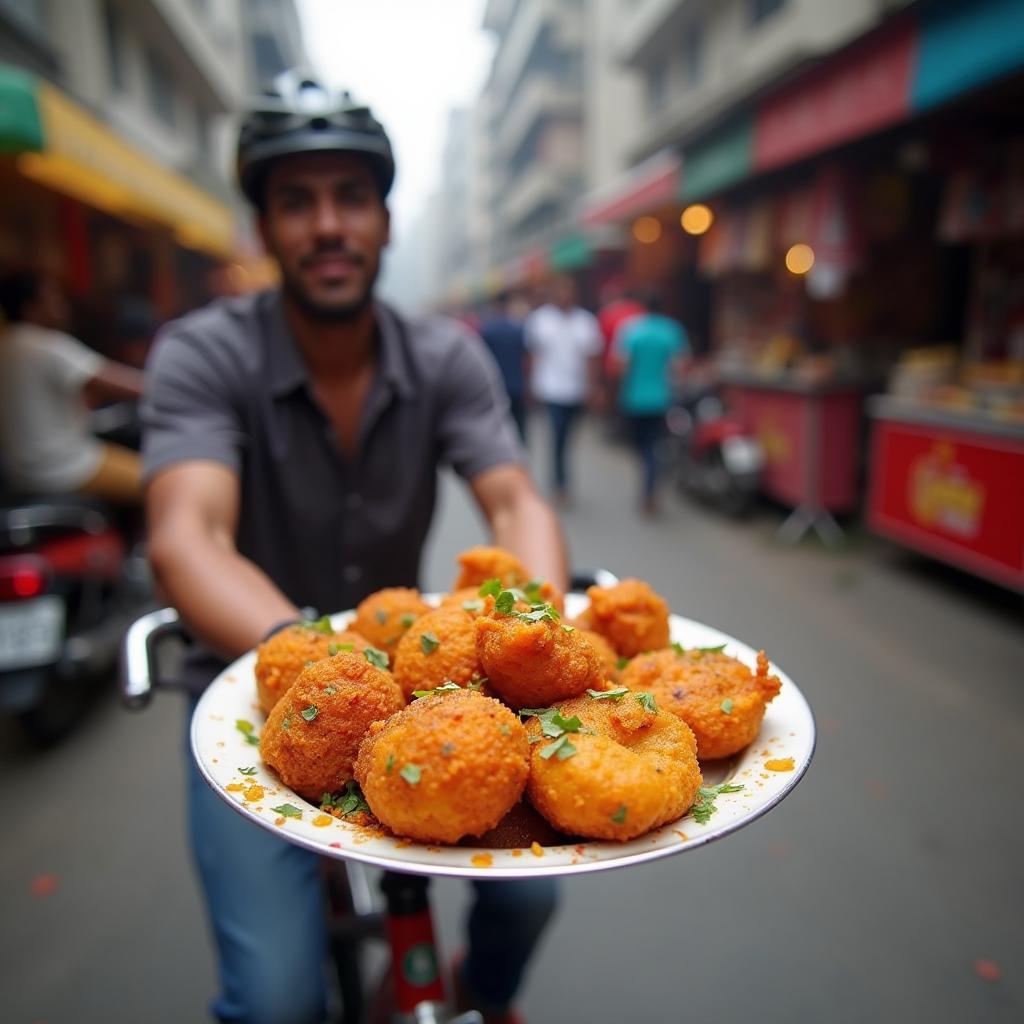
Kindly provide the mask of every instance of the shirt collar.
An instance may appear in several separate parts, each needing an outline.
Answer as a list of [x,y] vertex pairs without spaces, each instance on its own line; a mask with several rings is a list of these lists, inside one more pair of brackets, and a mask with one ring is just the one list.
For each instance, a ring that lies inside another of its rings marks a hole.
[[[270,294],[266,332],[271,395],[282,398],[303,386],[308,382],[308,370],[286,319],[280,291],[276,291]],[[401,397],[408,397],[415,391],[405,329],[395,312],[384,303],[375,300],[374,307],[379,343],[379,379]]]

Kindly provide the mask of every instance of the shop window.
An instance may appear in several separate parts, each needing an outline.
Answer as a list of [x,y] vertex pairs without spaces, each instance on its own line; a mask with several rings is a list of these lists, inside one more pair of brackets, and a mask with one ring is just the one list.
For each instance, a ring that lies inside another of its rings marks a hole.
[[113,89],[120,92],[125,90],[124,52],[122,38],[122,28],[120,20],[110,3],[105,3],[103,10],[103,23],[107,52],[108,71],[111,85]]
[[787,0],[748,0],[748,6],[749,22],[751,26],[757,26],[774,15],[786,5]]
[[646,85],[648,108],[651,114],[657,115],[664,110],[667,104],[668,96],[669,68],[668,59],[662,59],[653,65],[648,72]]
[[700,23],[694,22],[687,27],[682,40],[682,53],[684,78],[687,85],[693,86],[698,83],[703,73],[704,55],[704,29]]
[[172,76],[166,64],[158,54],[150,51],[147,60],[147,73],[150,109],[166,124],[173,127],[176,123],[175,99]]

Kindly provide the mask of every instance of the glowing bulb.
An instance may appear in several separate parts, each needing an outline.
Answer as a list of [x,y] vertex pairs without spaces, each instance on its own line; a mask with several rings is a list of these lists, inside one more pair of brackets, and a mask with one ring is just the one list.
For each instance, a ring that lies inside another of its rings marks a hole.
[[692,204],[683,210],[680,220],[681,226],[686,233],[693,235],[701,235],[708,231],[714,221],[714,215],[710,208],[703,204]]
[[796,275],[806,274],[813,266],[815,259],[813,249],[808,245],[801,242],[790,247],[785,256],[785,265],[790,272]]
[[649,244],[658,240],[662,233],[662,227],[660,221],[656,218],[652,216],[645,216],[637,219],[632,226],[632,233],[635,239],[644,244]]

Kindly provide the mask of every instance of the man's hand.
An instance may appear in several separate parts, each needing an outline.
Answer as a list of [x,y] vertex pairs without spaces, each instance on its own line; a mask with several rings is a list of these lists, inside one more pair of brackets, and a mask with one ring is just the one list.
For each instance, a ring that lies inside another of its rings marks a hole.
[[470,482],[471,489],[491,529],[495,543],[517,556],[535,576],[550,582],[563,591],[568,586],[568,573],[565,543],[557,517],[540,495],[526,470],[514,463],[494,467],[481,473]]

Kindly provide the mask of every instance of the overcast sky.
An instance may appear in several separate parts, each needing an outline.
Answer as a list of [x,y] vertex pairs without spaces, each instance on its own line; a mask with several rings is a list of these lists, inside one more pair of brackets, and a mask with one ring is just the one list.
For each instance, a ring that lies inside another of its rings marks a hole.
[[315,66],[330,82],[349,88],[356,99],[369,105],[388,130],[396,155],[397,179],[390,203],[398,242],[436,185],[444,140],[447,111],[454,106],[469,105],[478,93],[487,71],[493,47],[489,36],[480,29],[485,0],[297,0],[306,43]]

